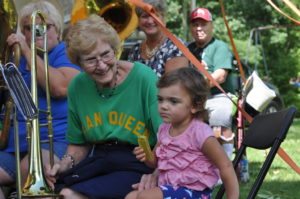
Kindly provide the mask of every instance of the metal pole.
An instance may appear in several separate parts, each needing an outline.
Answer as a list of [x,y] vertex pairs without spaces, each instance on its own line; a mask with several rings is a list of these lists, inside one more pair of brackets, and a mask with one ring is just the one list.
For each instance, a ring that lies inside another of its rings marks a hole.
[[16,166],[16,171],[17,181],[16,179],[17,192],[16,194],[18,199],[21,199],[22,192],[21,181],[20,164],[20,158],[19,141],[18,125],[17,116],[17,109],[15,105],[14,104],[13,112],[13,116],[14,130],[15,148]]
[[196,8],[196,0],[192,0],[191,6],[191,10],[197,9]]

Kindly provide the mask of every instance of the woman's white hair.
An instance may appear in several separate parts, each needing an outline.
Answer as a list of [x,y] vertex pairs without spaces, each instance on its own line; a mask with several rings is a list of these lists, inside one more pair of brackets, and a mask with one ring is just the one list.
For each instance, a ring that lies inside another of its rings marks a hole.
[[39,1],[30,2],[30,3],[25,5],[20,11],[19,16],[19,23],[22,33],[24,30],[24,25],[26,18],[31,16],[31,15],[34,11],[39,10],[45,15],[45,17],[53,21],[54,24],[56,29],[59,36],[58,40],[59,38],[60,42],[62,38],[63,26],[63,18],[58,9],[51,3],[47,1],[41,0],[37,0]]

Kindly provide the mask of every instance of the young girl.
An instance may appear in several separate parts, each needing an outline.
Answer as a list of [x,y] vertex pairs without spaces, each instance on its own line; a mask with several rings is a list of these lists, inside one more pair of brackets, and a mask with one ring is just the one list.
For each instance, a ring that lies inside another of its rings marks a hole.
[[212,188],[217,182],[220,176],[225,186],[228,199],[237,199],[239,195],[239,191],[237,178],[231,162],[226,155],[223,149],[215,138],[211,129],[204,121],[208,112],[204,109],[209,92],[206,81],[203,77],[196,69],[190,68],[180,68],[180,69],[167,73],[160,79],[157,85],[159,90],[158,95],[158,107],[159,113],[164,123],[160,126],[158,134],[158,141],[153,151],[155,155],[154,160],[147,160],[143,148],[137,147],[134,150],[136,157],[150,167],[157,167],[159,172],[158,187],[141,191],[134,191],[128,194],[126,199],[148,198],[155,199],[165,198],[172,199],[207,199],[211,198]]

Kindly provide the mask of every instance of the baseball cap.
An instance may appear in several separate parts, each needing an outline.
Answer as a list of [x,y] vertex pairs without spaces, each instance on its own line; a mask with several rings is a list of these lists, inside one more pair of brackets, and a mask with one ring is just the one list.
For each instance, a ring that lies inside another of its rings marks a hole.
[[190,21],[192,21],[194,19],[200,18],[205,20],[208,21],[212,21],[212,16],[208,9],[204,8],[198,8],[194,10],[193,10],[190,15]]

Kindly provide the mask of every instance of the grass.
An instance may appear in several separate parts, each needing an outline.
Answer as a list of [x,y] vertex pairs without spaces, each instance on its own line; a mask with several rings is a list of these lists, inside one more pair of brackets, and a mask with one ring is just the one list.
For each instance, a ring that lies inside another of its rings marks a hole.
[[[256,197],[256,199],[300,199],[300,176],[284,161],[277,154],[272,164]],[[252,185],[258,173],[265,158],[266,151],[261,151],[250,149],[246,151],[249,163],[250,181],[245,184],[240,183],[240,199],[246,199]],[[296,164],[300,167],[300,119],[296,118],[293,123],[289,130],[287,137],[281,146],[288,155],[293,159]],[[217,187],[213,193],[217,192],[218,188]]]

